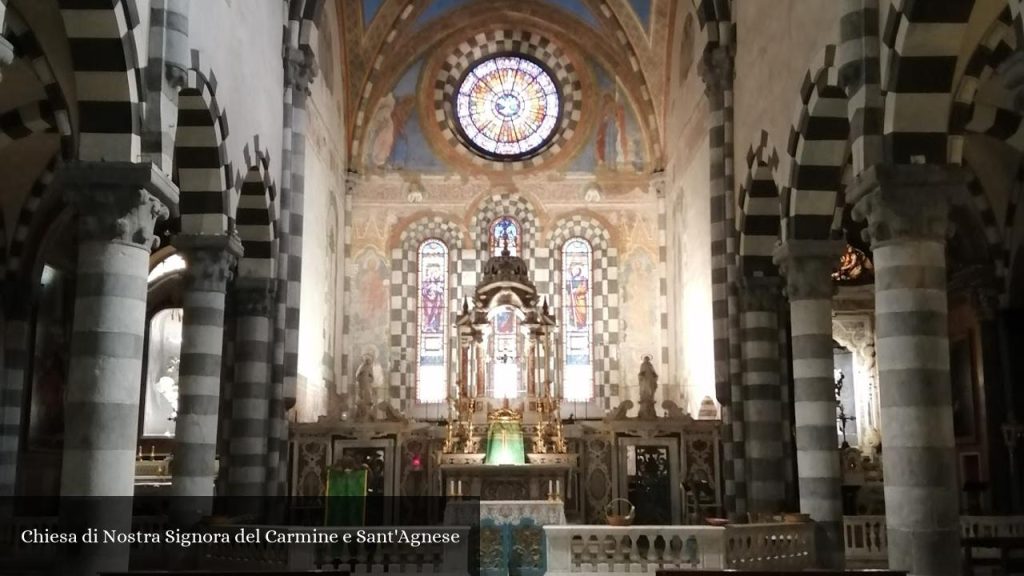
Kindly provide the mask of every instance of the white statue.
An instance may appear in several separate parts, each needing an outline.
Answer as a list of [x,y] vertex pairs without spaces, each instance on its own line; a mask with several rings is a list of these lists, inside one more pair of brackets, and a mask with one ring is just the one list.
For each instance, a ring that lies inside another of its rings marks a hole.
[[357,419],[371,419],[373,415],[373,407],[375,403],[374,382],[374,365],[372,355],[366,354],[356,374],[357,392],[356,413]]

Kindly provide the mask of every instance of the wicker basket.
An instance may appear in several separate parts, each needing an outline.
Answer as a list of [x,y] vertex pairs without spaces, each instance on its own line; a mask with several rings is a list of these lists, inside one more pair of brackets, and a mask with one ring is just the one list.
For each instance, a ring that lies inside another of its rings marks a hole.
[[[630,526],[635,516],[635,506],[627,500],[622,498],[618,498],[610,500],[605,508],[607,521],[609,525],[616,526]],[[619,502],[623,502],[628,505],[629,511],[626,515],[614,514],[614,505]]]

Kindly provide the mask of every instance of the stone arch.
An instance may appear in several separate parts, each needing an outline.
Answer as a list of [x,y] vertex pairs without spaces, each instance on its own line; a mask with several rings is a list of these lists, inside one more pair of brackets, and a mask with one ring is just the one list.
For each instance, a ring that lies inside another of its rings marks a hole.
[[[140,104],[143,100],[138,41],[134,32],[140,21],[136,0],[110,0],[108,8],[95,8],[93,4],[72,0],[58,0],[63,21],[79,23],[67,28],[75,79],[78,110],[78,159],[85,161],[138,161],[141,151],[141,123]],[[94,58],[98,54],[110,55],[108,58]]]
[[7,278],[10,283],[23,282],[28,283],[41,237],[45,235],[45,229],[52,219],[43,214],[41,209],[48,203],[44,201],[51,195],[51,185],[60,162],[60,155],[55,155],[46,165],[32,186],[22,205],[16,221],[8,250],[6,269]]
[[[403,413],[416,406],[414,394],[416,374],[418,291],[418,266],[419,246],[428,239],[439,239],[447,245],[449,262],[448,277],[448,326],[454,324],[459,302],[466,296],[463,292],[466,283],[461,281],[465,268],[464,251],[465,233],[460,225],[445,216],[427,213],[407,222],[402,229],[393,236],[390,253],[391,265],[391,283],[390,290],[392,309],[391,325],[390,378],[385,397]],[[451,360],[458,357],[455,339],[449,338],[449,359],[448,370],[450,379],[454,365]]]
[[882,40],[888,49],[882,63],[882,88],[886,95],[883,135],[885,160],[897,164],[927,163],[946,164],[949,154],[950,138],[948,121],[952,106],[952,90],[963,37],[974,6],[974,0],[963,0],[956,2],[905,2],[891,7]]
[[749,148],[746,159],[748,172],[745,183],[740,189],[737,208],[736,229],[739,235],[739,247],[738,251],[740,271],[745,277],[778,277],[778,270],[773,261],[773,253],[779,238],[781,223],[779,189],[775,178],[779,163],[779,156],[766,131],[762,130],[757,143]]
[[[225,142],[228,135],[227,119],[216,98],[216,78],[212,74],[208,77],[196,69],[189,69],[185,84],[180,90],[178,98],[177,128],[174,143],[175,170],[180,191],[181,232],[188,234],[225,234],[228,230],[229,198],[228,191],[233,188],[233,175],[227,157]],[[265,172],[267,160],[264,156],[256,165],[250,166],[242,187],[244,193],[254,167],[260,164]]]
[[[41,131],[57,133],[60,137],[62,155],[64,159],[72,159],[74,152],[74,134],[72,129],[66,96],[47,57],[33,31],[24,21],[14,7],[7,6],[6,23],[9,38],[15,51],[15,56],[26,59],[42,86],[47,99],[10,112],[17,113],[25,130],[21,132],[20,136]],[[0,125],[9,126],[10,119],[0,119]],[[0,149],[4,144],[4,135],[0,133]],[[13,139],[6,128],[6,137]]]
[[243,278],[255,278],[271,280],[276,278],[276,264],[274,250],[276,235],[276,212],[273,207],[276,195],[269,171],[269,157],[265,154],[257,151],[255,161],[248,169],[242,182],[236,213],[236,228],[244,250],[243,256],[238,265],[238,277]]
[[842,197],[843,175],[849,153],[850,124],[847,115],[847,100],[844,90],[840,87],[838,69],[835,65],[836,47],[828,44],[815,58],[813,67],[806,73],[801,90],[800,101],[790,135],[787,149],[790,163],[789,179],[781,194],[780,240],[826,240],[835,236],[841,229],[844,204]]
[[523,238],[521,255],[524,259],[536,252],[536,248],[540,246],[539,227],[537,215],[530,201],[518,193],[508,193],[498,192],[484,198],[480,203],[470,221],[468,228],[475,237],[473,241],[477,250],[482,254],[486,254],[490,249],[488,242],[491,226],[494,220],[502,216],[511,216],[522,226]]
[[[578,213],[562,217],[554,223],[549,242],[549,249],[552,255],[551,273],[556,289],[552,290],[552,307],[557,311],[556,316],[560,317],[563,303],[561,286],[565,285],[562,276],[562,247],[569,238],[580,237],[588,241],[592,247],[593,335],[594,400],[601,414],[583,414],[584,417],[599,416],[625,398],[622,391],[618,353],[621,317],[618,284],[618,250],[612,243],[610,234],[605,224],[596,217],[588,214]],[[560,340],[556,346],[563,346]]]

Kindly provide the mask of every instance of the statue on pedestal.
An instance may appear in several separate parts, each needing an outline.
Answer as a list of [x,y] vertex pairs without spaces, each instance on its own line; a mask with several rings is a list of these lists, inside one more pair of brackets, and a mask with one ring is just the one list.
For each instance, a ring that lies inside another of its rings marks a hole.
[[356,373],[357,395],[356,402],[355,419],[358,421],[368,421],[374,419],[374,409],[375,403],[373,358],[368,354],[363,356],[363,361]]
[[657,418],[654,399],[657,386],[658,375],[655,371],[650,356],[644,356],[638,377],[640,393],[638,418],[649,419]]

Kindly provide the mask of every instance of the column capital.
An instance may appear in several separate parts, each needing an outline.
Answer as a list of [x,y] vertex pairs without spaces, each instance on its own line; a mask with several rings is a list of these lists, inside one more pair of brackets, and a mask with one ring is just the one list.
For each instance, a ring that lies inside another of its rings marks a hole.
[[698,73],[705,85],[705,92],[709,97],[721,94],[732,87],[735,74],[734,67],[734,57],[730,47],[718,45],[705,49],[698,64]]
[[236,279],[232,290],[234,307],[237,317],[245,316],[270,317],[275,301],[277,283],[275,279],[267,278],[248,278],[244,277]]
[[55,176],[56,183],[63,191],[66,201],[75,208],[79,216],[79,236],[82,241],[102,241],[125,244],[149,250],[158,246],[160,240],[154,237],[154,226],[160,221],[177,212],[179,194],[177,188],[165,174],[153,165],[127,162],[93,162],[73,161],[63,166]]
[[834,288],[831,275],[845,248],[845,242],[837,240],[787,240],[778,245],[773,254],[773,262],[778,266],[785,280],[785,291],[790,301],[803,300],[819,300],[831,298]]
[[172,243],[184,256],[188,264],[185,274],[185,284],[188,290],[212,292],[224,292],[227,282],[232,278],[234,269],[243,252],[241,241],[236,233],[220,235],[180,234],[172,238]]
[[310,85],[317,75],[318,65],[312,49],[307,46],[295,47],[286,45],[284,49],[284,76],[285,88],[290,88],[308,93]]
[[925,240],[944,241],[948,233],[950,204],[966,197],[969,174],[962,168],[957,166],[917,164],[913,165],[875,165],[865,170],[848,190],[847,201],[853,205],[853,217],[858,221],[866,221],[865,238],[874,248],[893,242],[908,240]]
[[770,311],[778,309],[781,299],[782,283],[779,277],[745,277],[740,280],[740,293],[743,311]]

